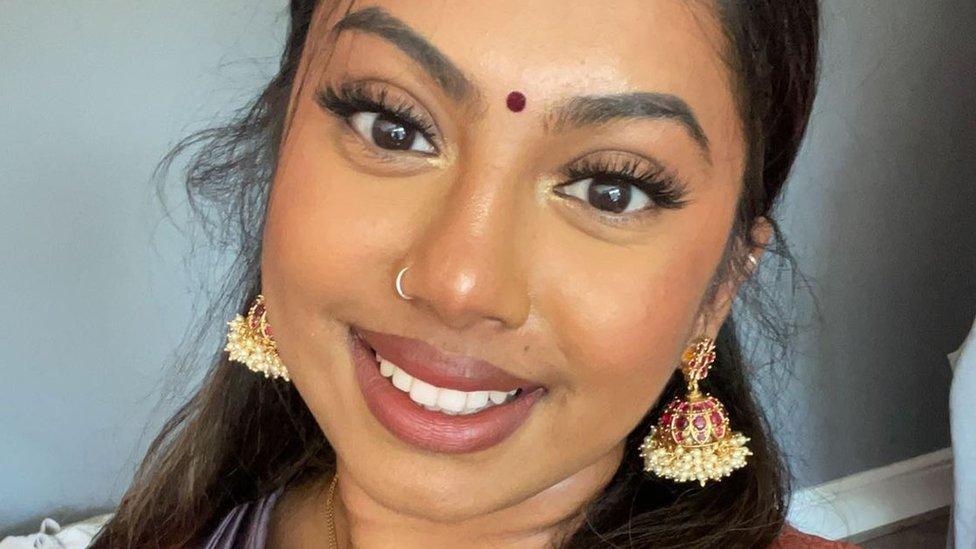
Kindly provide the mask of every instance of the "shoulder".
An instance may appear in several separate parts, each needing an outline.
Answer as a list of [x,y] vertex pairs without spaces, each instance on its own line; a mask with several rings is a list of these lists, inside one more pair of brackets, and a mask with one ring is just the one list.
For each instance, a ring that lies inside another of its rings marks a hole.
[[779,535],[770,547],[772,549],[861,549],[856,545],[839,541],[834,541],[818,536],[802,532],[787,524],[786,524]]
[[263,548],[266,544],[270,516],[283,489],[280,488],[257,499],[238,504],[223,516],[215,529],[205,535],[202,546],[208,548],[251,547]]

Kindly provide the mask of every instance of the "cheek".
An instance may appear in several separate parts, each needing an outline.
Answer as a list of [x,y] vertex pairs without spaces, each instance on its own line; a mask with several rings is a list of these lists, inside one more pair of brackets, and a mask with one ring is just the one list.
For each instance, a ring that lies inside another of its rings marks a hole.
[[655,265],[619,262],[594,269],[592,260],[586,263],[590,269],[574,271],[583,274],[565,278],[559,296],[553,296],[554,307],[550,318],[566,355],[573,363],[573,375],[589,387],[598,386],[639,391],[647,388],[643,381],[653,383],[670,375],[671,357],[677,355],[676,345],[683,336],[694,312],[697,288],[679,275],[689,269],[672,261]]
[[383,255],[402,246],[402,238],[393,227],[396,223],[386,207],[384,215],[377,215],[376,201],[362,190],[369,186],[362,180],[364,176],[350,172],[335,153],[333,145],[310,130],[313,124],[307,124],[308,130],[298,127],[282,153],[282,159],[271,193],[264,236],[263,266],[266,281],[278,290],[303,296],[303,309],[312,304],[336,316],[355,314],[356,296],[367,296],[388,285],[392,293],[392,276],[376,267]]
[[701,300],[721,255],[728,228],[721,222],[723,215],[716,216],[719,221],[703,223],[697,215],[672,215],[672,222],[662,221],[661,231],[653,244],[633,248],[609,247],[604,243],[577,242],[571,246],[561,246],[559,254],[550,253],[544,260],[553,276],[543,287],[549,288],[544,300],[545,313],[565,357],[570,361],[567,384],[615,417],[607,417],[618,422],[642,415],[655,400],[674,371],[695,322]]

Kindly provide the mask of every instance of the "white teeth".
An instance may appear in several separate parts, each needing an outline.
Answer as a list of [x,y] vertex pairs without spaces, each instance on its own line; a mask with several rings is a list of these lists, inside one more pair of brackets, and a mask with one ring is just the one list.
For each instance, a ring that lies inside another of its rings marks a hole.
[[443,388],[438,391],[437,405],[444,411],[448,413],[461,413],[465,408],[465,404],[467,397],[467,393],[456,390]]
[[436,406],[438,399],[438,395],[439,389],[436,387],[419,379],[414,378],[410,391],[410,398],[420,404],[427,406]]
[[395,367],[395,371],[392,375],[392,382],[394,386],[402,391],[407,392],[411,391],[411,386],[414,380],[411,376],[401,369]]
[[510,401],[518,390],[513,390],[508,392],[498,391],[475,391],[469,392],[437,387],[431,384],[411,376],[393,363],[376,353],[381,375],[391,379],[392,384],[398,389],[409,394],[410,398],[419,405],[429,410],[436,411],[451,415],[468,415]]
[[471,410],[477,410],[486,406],[489,399],[489,391],[476,391],[468,393],[465,408]]

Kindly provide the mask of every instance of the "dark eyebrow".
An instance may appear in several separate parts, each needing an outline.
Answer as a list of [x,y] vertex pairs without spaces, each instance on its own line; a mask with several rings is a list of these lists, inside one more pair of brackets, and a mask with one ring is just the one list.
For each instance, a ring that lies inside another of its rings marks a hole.
[[[680,97],[665,93],[638,92],[596,96],[581,96],[570,99],[555,107],[547,117],[546,126],[557,130],[588,125],[601,124],[621,119],[634,118],[672,119],[680,123],[699,145],[706,159],[710,162],[709,141],[692,110]],[[337,34],[345,30],[358,30],[376,35],[391,43],[420,65],[449,97],[457,101],[463,101],[476,94],[476,89],[469,78],[439,50],[426,39],[402,21],[381,8],[375,6],[362,9],[348,14],[336,24],[334,30]]]
[[601,124],[621,119],[636,118],[650,118],[675,120],[682,125],[699,145],[707,160],[710,158],[709,141],[689,106],[679,97],[671,94],[646,92],[629,93],[595,96],[581,96],[572,98],[556,106],[547,117],[547,126],[557,130],[588,125]]
[[398,48],[420,65],[442,89],[450,97],[458,101],[468,98],[472,93],[473,86],[463,72],[432,44],[403,22],[379,7],[369,7],[349,14],[337,23],[334,29],[336,34],[344,30],[359,30],[379,36]]

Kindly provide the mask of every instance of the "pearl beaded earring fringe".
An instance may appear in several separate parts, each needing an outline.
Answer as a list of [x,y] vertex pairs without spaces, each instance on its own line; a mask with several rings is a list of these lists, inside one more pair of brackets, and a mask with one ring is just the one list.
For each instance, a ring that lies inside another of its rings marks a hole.
[[716,357],[714,341],[707,337],[702,336],[686,350],[682,357],[682,371],[689,388],[684,398],[676,398],[667,405],[656,425],[645,438],[640,448],[640,455],[645,461],[645,471],[678,482],[698,481],[702,487],[710,480],[718,481],[746,465],[746,457],[753,454],[745,445],[750,439],[738,432],[731,431],[727,413],[723,405],[714,397],[707,393],[701,394],[698,389],[698,382],[706,377],[710,366]]
[[237,314],[234,320],[228,322],[229,330],[227,336],[227,343],[224,350],[228,352],[231,360],[243,363],[249,370],[263,374],[267,378],[281,378],[286,381],[290,381],[287,369],[279,358],[271,327],[267,319],[267,314],[263,295],[258,294],[246,317]]

